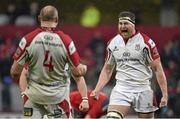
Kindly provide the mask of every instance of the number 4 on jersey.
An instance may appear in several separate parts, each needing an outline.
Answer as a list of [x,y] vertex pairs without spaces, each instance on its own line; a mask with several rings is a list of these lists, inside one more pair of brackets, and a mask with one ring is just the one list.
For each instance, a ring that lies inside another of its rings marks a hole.
[[53,66],[52,61],[52,57],[49,52],[50,51],[46,51],[45,54],[45,58],[43,64],[43,66],[49,69],[49,71],[53,71],[54,64]]

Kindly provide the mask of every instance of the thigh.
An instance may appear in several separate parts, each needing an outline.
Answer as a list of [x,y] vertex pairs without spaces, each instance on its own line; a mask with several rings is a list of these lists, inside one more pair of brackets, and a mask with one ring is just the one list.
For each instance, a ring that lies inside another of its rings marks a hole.
[[137,94],[133,102],[134,109],[136,112],[141,113],[147,115],[149,113],[156,111],[158,108],[156,103],[155,102],[155,98],[153,94],[153,91],[151,90],[147,90],[142,92],[137,93]]
[[109,105],[108,108],[108,112],[112,111],[119,112],[121,114],[122,114],[123,117],[126,116],[129,111],[130,107],[131,106],[119,105]]
[[122,91],[115,91],[113,90],[110,97],[109,105],[120,105],[127,106],[131,106],[131,104],[133,100],[132,95],[133,97],[133,93],[126,92]]
[[132,96],[133,98],[133,93],[132,93],[121,91],[112,90],[111,97],[110,95],[110,100],[108,108],[108,112],[111,111],[119,112],[120,113],[124,116],[126,116],[131,106],[133,100]]

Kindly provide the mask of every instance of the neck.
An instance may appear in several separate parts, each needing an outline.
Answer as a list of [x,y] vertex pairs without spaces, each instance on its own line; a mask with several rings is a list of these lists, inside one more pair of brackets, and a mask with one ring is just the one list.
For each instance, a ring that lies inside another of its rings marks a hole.
[[57,24],[56,22],[46,21],[41,21],[41,27],[44,28],[49,29],[56,28]]
[[42,29],[46,31],[54,31],[55,29],[56,28],[48,27],[43,27],[41,26]]

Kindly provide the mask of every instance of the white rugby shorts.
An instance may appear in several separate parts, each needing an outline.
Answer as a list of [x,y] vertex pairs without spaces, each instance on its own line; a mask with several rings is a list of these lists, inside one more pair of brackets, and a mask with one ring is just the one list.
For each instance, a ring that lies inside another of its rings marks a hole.
[[140,92],[128,92],[117,90],[119,91],[115,90],[112,90],[111,96],[110,97],[110,101],[109,105],[117,105],[132,106],[136,112],[140,112],[144,113],[153,112],[157,110],[158,110],[157,104],[153,94],[153,91],[151,90],[147,90]]

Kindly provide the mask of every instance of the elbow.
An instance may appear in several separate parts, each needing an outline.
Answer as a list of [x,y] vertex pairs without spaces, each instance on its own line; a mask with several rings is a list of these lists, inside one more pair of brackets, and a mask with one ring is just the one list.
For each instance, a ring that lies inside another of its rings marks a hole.
[[87,66],[85,65],[81,64],[76,67],[72,68],[72,74],[77,77],[80,77],[85,75],[87,71]]
[[14,72],[11,68],[10,74],[12,78],[18,80],[20,76],[20,74],[15,71]]

